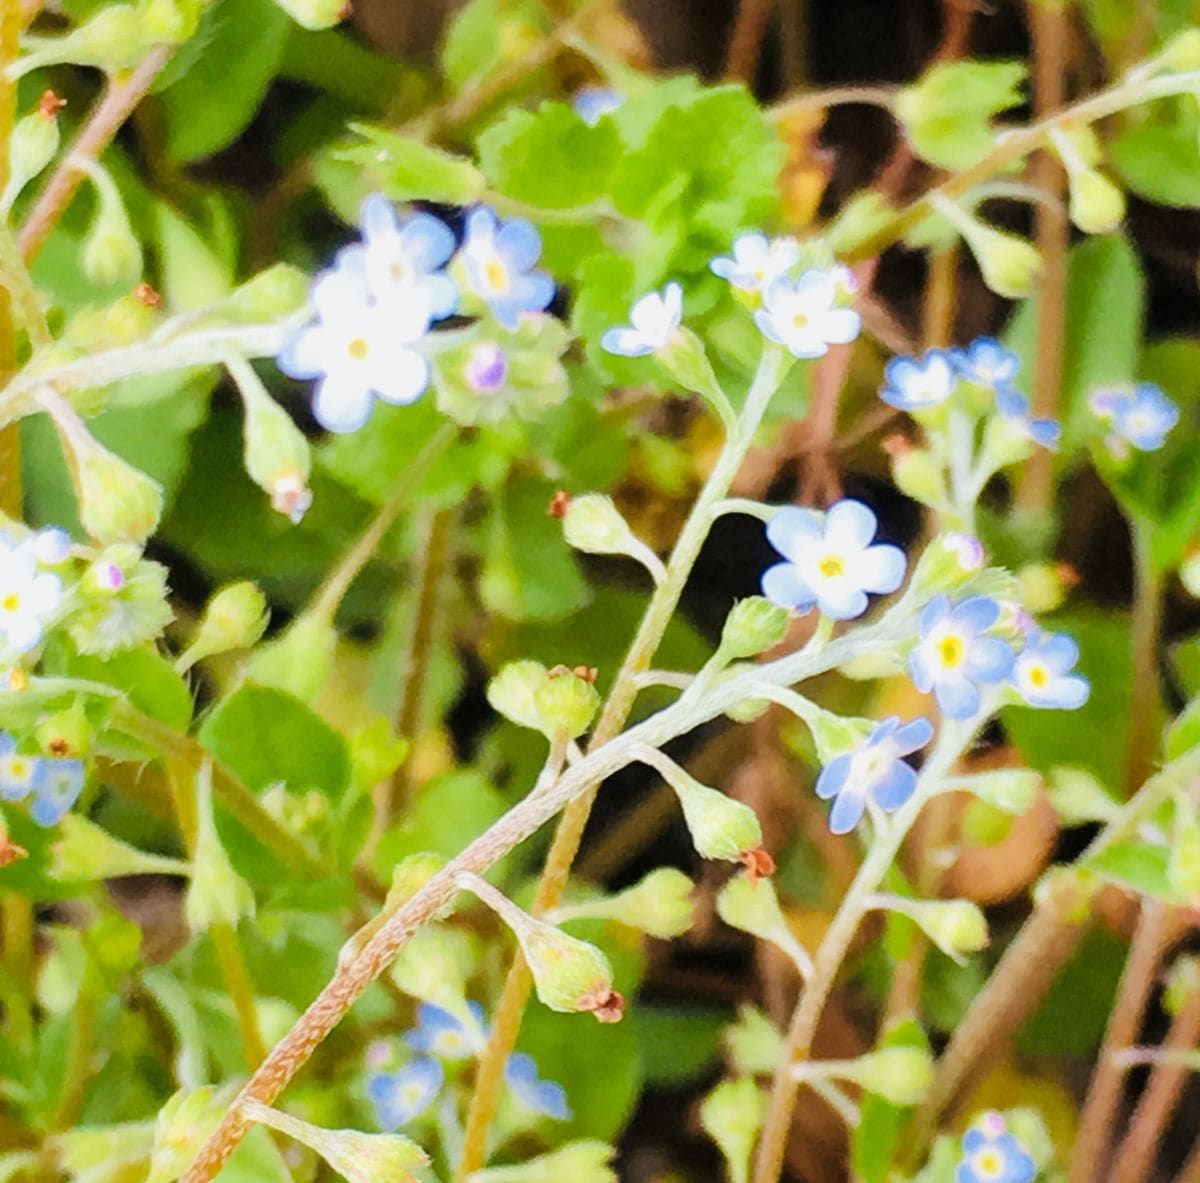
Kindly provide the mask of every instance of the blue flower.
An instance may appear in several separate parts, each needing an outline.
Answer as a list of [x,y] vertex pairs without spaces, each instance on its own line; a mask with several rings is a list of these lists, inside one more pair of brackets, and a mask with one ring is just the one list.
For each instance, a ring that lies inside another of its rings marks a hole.
[[1104,390],[1095,392],[1088,401],[1094,413],[1102,419],[1111,421],[1114,435],[1109,439],[1109,448],[1119,455],[1125,453],[1128,444],[1143,452],[1155,451],[1162,447],[1168,435],[1180,418],[1179,408],[1167,398],[1158,386],[1148,383],[1138,383],[1132,391]]
[[6,535],[0,535],[0,636],[11,651],[20,655],[40,644],[46,624],[59,609],[63,596],[62,582],[57,575],[40,570],[34,540],[15,543]]
[[556,284],[546,272],[533,269],[541,253],[541,240],[535,228],[524,218],[501,222],[490,208],[478,207],[467,216],[466,235],[460,254],[473,290],[487,305],[498,321],[510,329],[516,329],[521,313],[544,311],[553,298]]
[[838,275],[831,271],[809,270],[794,282],[782,276],[766,287],[762,307],[755,312],[754,321],[766,338],[785,347],[797,358],[808,359],[820,357],[827,353],[829,344],[847,344],[857,337],[861,328],[861,317],[856,311],[838,305],[843,296]]
[[276,360],[281,371],[296,379],[318,378],[312,410],[318,422],[329,431],[345,433],[360,429],[369,418],[375,395],[392,404],[407,405],[415,401],[427,386],[430,374],[429,361],[412,347],[427,332],[430,322],[429,292],[415,288],[413,298],[382,303],[370,297],[363,256],[342,253],[335,268],[315,279],[310,298],[319,320],[293,333]]
[[527,1107],[557,1120],[570,1120],[572,1113],[568,1104],[565,1091],[559,1083],[540,1079],[536,1065],[532,1058],[522,1053],[514,1053],[508,1059],[505,1069],[505,1079],[515,1096]]
[[591,86],[580,89],[572,99],[572,107],[588,126],[596,126],[602,118],[620,108],[624,102],[624,95],[610,87]]
[[663,348],[680,325],[682,316],[682,288],[676,281],[667,284],[661,293],[651,292],[638,299],[630,310],[630,327],[621,326],[606,330],[601,339],[601,345],[608,352],[628,357],[644,356]]
[[45,761],[40,758],[18,754],[16,740],[10,735],[0,732],[0,801],[16,802],[24,799],[32,792],[40,791],[45,775]]
[[1016,430],[1051,451],[1057,450],[1061,432],[1060,426],[1054,419],[1046,418],[1034,419],[1030,417],[1028,400],[1022,393],[1009,389],[1001,389],[996,392],[997,407],[1005,421]]
[[421,1003],[417,1009],[418,1026],[403,1034],[404,1042],[415,1051],[435,1055],[448,1060],[468,1059],[481,1051],[486,1041],[483,1009],[476,1003],[468,1003],[473,1021],[470,1025],[448,1011],[429,1003]]
[[383,303],[411,300],[417,291],[427,301],[431,319],[441,319],[455,312],[459,298],[458,285],[442,270],[456,246],[454,234],[440,219],[425,213],[414,214],[400,222],[393,204],[380,194],[372,194],[363,202],[360,221],[364,242],[345,248],[339,255],[340,262],[363,268],[370,296]]
[[999,683],[1009,676],[1014,664],[1014,655],[1010,646],[1000,638],[983,635],[1000,619],[1001,609],[996,600],[984,596],[972,597],[953,607],[947,595],[939,595],[922,610],[918,625],[920,638],[909,659],[911,679],[922,693],[934,692],[941,710],[950,718],[969,719],[979,711],[981,702],[980,684]]
[[955,385],[956,375],[948,355],[940,350],[930,350],[920,359],[910,356],[901,356],[892,359],[884,369],[885,385],[880,391],[880,398],[889,405],[908,412],[919,411],[939,405],[949,397]]
[[823,768],[816,783],[816,794],[823,800],[836,798],[829,820],[831,832],[839,835],[851,831],[861,819],[869,798],[886,811],[896,810],[911,797],[916,787],[916,772],[901,758],[924,747],[934,734],[930,721],[920,717],[901,726],[899,716],[891,716],[878,725],[870,736],[855,750],[839,755]]
[[392,1132],[411,1122],[428,1110],[436,1098],[444,1080],[444,1069],[439,1061],[428,1057],[419,1057],[411,1061],[396,1072],[375,1074],[368,1078],[367,1093],[374,1106],[377,1123],[382,1130]]
[[1090,685],[1086,679],[1070,672],[1077,663],[1079,655],[1078,647],[1073,639],[1065,634],[1042,634],[1038,633],[1028,639],[1023,650],[1016,658],[1010,679],[1026,703],[1035,707],[1073,710],[1082,706],[1090,696]]
[[85,767],[83,761],[76,759],[46,759],[41,761],[43,768],[40,780],[36,787],[31,813],[34,820],[43,827],[51,827],[58,824],[79,798],[85,782]]
[[981,386],[990,387],[999,390],[1009,386],[1014,380],[1020,368],[1020,361],[1016,354],[991,337],[978,337],[964,348],[950,350],[949,357],[955,370],[966,380]]
[[833,505],[824,517],[814,511],[791,507],[779,510],[767,525],[767,538],[786,561],[769,568],[762,577],[763,594],[777,604],[805,612],[815,603],[822,614],[839,621],[859,616],[867,609],[867,593],[886,594],[895,591],[903,581],[906,568],[904,553],[892,545],[870,545],[876,533],[876,517],[862,502],[844,500]]
[[1008,1132],[1003,1117],[996,1112],[988,1112],[964,1135],[962,1142],[963,1157],[956,1170],[956,1183],[1033,1183],[1037,1173],[1036,1165],[1014,1135]]
[[725,279],[734,287],[749,291],[765,291],[776,280],[786,275],[800,260],[800,249],[797,240],[790,236],[771,239],[760,233],[748,233],[740,236],[734,241],[731,256],[718,256],[711,260],[710,267],[714,274]]

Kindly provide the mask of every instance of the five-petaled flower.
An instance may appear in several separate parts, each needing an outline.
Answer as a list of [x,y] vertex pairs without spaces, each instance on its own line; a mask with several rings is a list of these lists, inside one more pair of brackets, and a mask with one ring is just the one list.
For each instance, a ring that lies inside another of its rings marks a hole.
[[630,327],[623,326],[607,329],[601,339],[602,347],[608,352],[629,357],[644,356],[662,349],[680,326],[682,315],[682,288],[677,282],[669,282],[661,292],[651,292],[641,297],[633,304],[630,314]]
[[471,1021],[467,1022],[448,1011],[429,1003],[422,1002],[417,1009],[418,1025],[404,1034],[404,1042],[415,1051],[434,1055],[449,1060],[467,1059],[479,1053],[487,1043],[483,1009],[477,1002],[468,1003]]
[[921,613],[918,624],[920,638],[909,659],[910,674],[915,685],[924,693],[933,692],[942,711],[951,718],[968,719],[977,714],[981,705],[980,685],[998,683],[1008,677],[1014,665],[1014,652],[1002,638],[985,635],[1001,618],[1001,606],[991,597],[975,596],[953,606],[947,596],[939,595],[929,602]]
[[884,370],[885,384],[880,391],[880,398],[889,405],[901,410],[910,412],[924,410],[941,404],[949,397],[955,387],[956,373],[947,354],[940,350],[931,350],[920,358],[905,355],[893,358]]
[[393,1132],[418,1118],[430,1108],[440,1091],[444,1078],[444,1070],[439,1060],[423,1056],[411,1060],[397,1071],[376,1073],[368,1079],[367,1093],[374,1106],[378,1125],[384,1131]]
[[16,802],[25,799],[31,792],[39,792],[44,781],[45,763],[41,758],[18,753],[16,741],[11,735],[0,733],[0,801]]
[[1015,390],[1007,389],[999,389],[996,393],[996,405],[1004,422],[1018,432],[1051,451],[1056,450],[1062,431],[1057,421],[1051,418],[1032,418],[1030,414],[1029,402],[1025,395]]
[[39,570],[35,539],[17,544],[5,535],[0,535],[0,633],[11,651],[22,654],[34,648],[41,640],[45,623],[57,610],[62,599],[62,583],[57,575]]
[[774,281],[783,277],[800,261],[800,247],[796,239],[790,236],[769,239],[762,233],[746,233],[734,240],[731,256],[719,256],[712,259],[710,265],[712,271],[738,289],[749,291],[765,291]]
[[1009,1132],[1002,1116],[995,1112],[987,1112],[965,1134],[962,1141],[963,1156],[956,1170],[956,1183],[1032,1183],[1038,1172],[1035,1163],[1015,1136]]
[[85,781],[85,767],[83,761],[76,759],[58,759],[26,755],[19,752],[14,737],[6,733],[0,733],[0,801],[18,802],[32,796],[31,816],[39,825],[48,828],[58,824],[80,797]]
[[1020,361],[1016,354],[991,337],[979,337],[965,347],[950,350],[948,357],[955,370],[965,379],[975,384],[1000,390],[1009,387],[1015,379],[1020,367]]
[[891,716],[879,724],[868,738],[854,750],[838,755],[823,768],[816,783],[816,794],[823,800],[836,798],[828,821],[833,834],[845,834],[860,822],[869,799],[885,811],[896,810],[912,796],[917,784],[917,773],[902,758],[926,746],[934,731],[928,720],[920,717],[902,725],[898,716]]
[[1034,707],[1076,710],[1088,700],[1091,686],[1083,676],[1071,673],[1078,660],[1079,651],[1074,639],[1065,634],[1036,634],[1028,638],[1022,651],[1017,655],[1011,674],[1012,682],[1026,703]]
[[532,1058],[522,1053],[513,1053],[506,1062],[505,1079],[512,1093],[526,1106],[534,1111],[558,1120],[569,1120],[572,1115],[564,1089],[559,1083],[540,1079],[536,1064]]
[[794,282],[785,277],[778,278],[766,288],[763,299],[764,306],[755,312],[755,323],[768,339],[784,346],[797,358],[815,358],[825,355],[829,345],[850,343],[859,335],[862,317],[855,311],[838,305],[842,295],[836,276],[829,271],[809,270]]
[[872,543],[877,525],[874,513],[859,501],[844,500],[833,505],[824,517],[811,510],[789,507],[776,512],[766,527],[769,542],[787,560],[770,567],[762,577],[762,593],[776,604],[806,612],[815,603],[823,614],[838,621],[860,616],[867,608],[867,593],[886,594],[895,591],[903,581],[906,568],[905,555],[896,546]]
[[1130,444],[1139,451],[1148,452],[1160,449],[1180,418],[1179,408],[1167,398],[1159,387],[1150,383],[1139,383],[1131,390],[1102,390],[1094,392],[1089,400],[1090,409],[1101,419],[1110,422],[1112,429],[1108,442],[1109,449],[1118,456],[1126,454]]
[[533,269],[541,253],[541,240],[535,228],[523,218],[500,222],[488,207],[478,207],[469,214],[466,221],[466,235],[460,253],[471,288],[486,304],[494,317],[508,329],[516,330],[521,313],[544,311],[552,301],[555,289],[554,281],[545,271]]

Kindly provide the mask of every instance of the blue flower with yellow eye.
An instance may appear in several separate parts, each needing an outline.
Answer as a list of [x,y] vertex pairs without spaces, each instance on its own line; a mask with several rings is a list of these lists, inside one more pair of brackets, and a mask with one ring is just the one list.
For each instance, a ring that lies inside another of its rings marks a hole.
[[522,1053],[514,1053],[508,1059],[505,1069],[505,1079],[512,1093],[528,1108],[557,1120],[570,1120],[572,1113],[569,1107],[565,1091],[561,1085],[552,1081],[542,1080],[539,1076],[536,1064],[532,1058]]
[[449,1060],[467,1059],[481,1052],[486,1043],[483,1008],[473,1002],[468,1004],[472,1020],[468,1023],[448,1011],[429,1003],[421,1003],[417,1009],[418,1025],[404,1034],[404,1042],[415,1051],[433,1055]]
[[428,1110],[435,1100],[444,1080],[444,1069],[438,1060],[428,1057],[418,1057],[394,1072],[380,1072],[368,1077],[367,1093],[374,1106],[378,1126],[384,1131],[393,1132],[415,1120]]
[[1037,1173],[1036,1164],[1015,1136],[1008,1131],[1005,1121],[999,1113],[990,1112],[985,1114],[965,1134],[962,1141],[963,1156],[956,1169],[956,1183],[1033,1183]]
[[1158,386],[1150,383],[1139,383],[1131,390],[1099,390],[1089,398],[1090,409],[1101,419],[1110,422],[1112,429],[1108,442],[1109,449],[1119,456],[1127,452],[1129,445],[1142,452],[1156,451],[1162,447],[1168,435],[1181,418],[1179,408],[1169,400]]
[[885,383],[879,393],[881,400],[897,409],[909,412],[921,411],[941,404],[949,398],[955,386],[956,374],[950,358],[943,350],[929,350],[920,358],[905,355],[894,358],[886,364],[884,373]]
[[460,251],[468,279],[475,294],[486,303],[493,316],[509,329],[516,330],[521,313],[544,311],[553,300],[555,283],[546,272],[533,269],[541,253],[541,240],[535,228],[525,219],[517,219],[501,222],[490,208],[478,207],[469,214],[466,221],[466,236]]
[[1003,639],[985,635],[1000,620],[1001,608],[993,598],[982,596],[972,597],[954,606],[946,595],[940,595],[925,606],[918,620],[919,640],[909,659],[910,674],[915,685],[924,693],[933,692],[942,711],[950,718],[967,719],[974,716],[981,707],[981,685],[999,683],[1008,677],[1014,666],[1014,652]]
[[1016,354],[991,337],[979,337],[963,348],[952,349],[949,353],[949,359],[955,370],[962,378],[975,384],[1000,390],[1009,386],[1015,379],[1020,367],[1020,361]]
[[57,825],[80,797],[85,781],[85,766],[81,759],[43,759],[41,776],[36,787],[31,813],[34,820],[45,828]]
[[33,792],[40,792],[45,778],[46,760],[18,753],[16,741],[11,735],[0,733],[0,801],[16,802],[23,800]]
[[1090,694],[1090,684],[1081,675],[1071,673],[1078,660],[1079,650],[1074,640],[1066,634],[1036,634],[1027,640],[1024,649],[1016,658],[1011,676],[1012,683],[1028,705],[1042,708],[1074,710],[1084,705]]

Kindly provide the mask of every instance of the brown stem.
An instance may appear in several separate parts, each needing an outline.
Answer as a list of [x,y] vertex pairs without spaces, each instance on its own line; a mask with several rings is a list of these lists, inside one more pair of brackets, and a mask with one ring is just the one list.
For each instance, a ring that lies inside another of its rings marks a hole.
[[111,79],[104,95],[91,113],[85,126],[69,150],[63,157],[36,202],[20,232],[19,246],[26,263],[32,262],[69,203],[84,176],[71,162],[73,157],[99,158],[133,110],[146,94],[170,57],[174,47],[164,46],[154,47],[128,77],[121,80]]
[[1143,782],[1153,769],[1159,743],[1159,730],[1161,723],[1161,695],[1158,653],[1164,600],[1164,581],[1152,558],[1145,529],[1135,522],[1132,526],[1135,564],[1135,581],[1132,611],[1132,648],[1133,652],[1132,705],[1128,746],[1126,783],[1130,792]]
[[729,45],[724,68],[724,76],[729,81],[740,81],[750,85],[756,73],[767,26],[775,0],[740,0],[730,36]]
[[[1067,252],[1069,244],[1069,224],[1062,199],[1065,191],[1065,173],[1055,154],[1044,148],[1035,164],[1033,180],[1052,200],[1037,203],[1035,238],[1043,263],[1037,298],[1037,330],[1031,392],[1032,413],[1038,417],[1057,416],[1065,343]],[[1036,2],[1030,7],[1034,54],[1033,88],[1035,113],[1041,120],[1061,110],[1065,101],[1064,83],[1069,16],[1064,6],[1053,2]],[[1052,500],[1054,491],[1052,453],[1039,447],[1021,469],[1016,504],[1026,511],[1046,511]]]
[[1115,1053],[1135,1043],[1152,987],[1162,947],[1167,907],[1156,901],[1144,899],[1138,925],[1131,945],[1119,988],[1116,1005],[1111,1015],[1084,1106],[1067,1176],[1068,1183],[1095,1183],[1108,1149],[1125,1070]]
[[[8,175],[9,143],[16,116],[17,83],[7,80],[3,72],[5,67],[19,56],[19,36],[26,23],[22,9],[10,2],[4,4],[0,16],[0,190],[4,188]],[[11,423],[0,429],[0,512],[15,518],[22,517],[23,499],[19,423]],[[0,385],[6,382],[16,367],[16,345],[11,294],[5,289],[0,294]]]
[[[1192,1070],[1186,1065],[1165,1059],[1153,1066],[1149,1082],[1139,1101],[1126,1134],[1117,1151],[1110,1178],[1112,1183],[1141,1183],[1152,1169],[1164,1126],[1175,1109],[1180,1093]],[[1192,990],[1182,1008],[1175,1017],[1163,1044],[1165,1052],[1185,1053],[1195,1048],[1200,1040],[1200,990]]]

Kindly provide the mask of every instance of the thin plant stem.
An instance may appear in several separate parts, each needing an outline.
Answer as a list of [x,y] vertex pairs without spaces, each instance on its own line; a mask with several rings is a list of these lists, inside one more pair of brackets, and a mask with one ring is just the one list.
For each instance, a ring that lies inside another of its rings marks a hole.
[[[639,675],[648,669],[678,605],[685,584],[711,526],[714,507],[724,499],[751,444],[769,400],[781,380],[785,365],[781,352],[767,350],[753,380],[738,427],[726,441],[725,447],[695,502],[668,561],[665,578],[658,582],[633,642],[618,673],[588,745],[589,753],[603,746],[622,731],[639,689]],[[516,952],[494,1015],[489,1042],[482,1056],[466,1124],[463,1156],[455,1177],[460,1182],[484,1165],[488,1132],[495,1113],[503,1068],[515,1044],[532,981],[522,955]],[[562,896],[593,805],[597,785],[565,808],[545,863],[532,910],[537,916],[555,907]]]
[[739,81],[751,85],[756,74],[769,20],[777,0],[739,0],[728,44],[728,49],[723,73],[728,81]]
[[93,1077],[92,1057],[94,1053],[96,1028],[99,1008],[99,992],[102,988],[98,971],[89,964],[71,1011],[71,1027],[63,1080],[58,1100],[49,1121],[51,1130],[66,1131],[77,1124],[85,1103],[88,1085]]
[[844,105],[865,105],[881,107],[890,111],[894,106],[898,89],[893,86],[878,86],[858,85],[832,88],[794,95],[769,108],[767,114],[772,123],[777,124],[798,113],[815,110],[821,110]]
[[1132,614],[1132,638],[1133,656],[1132,697],[1126,771],[1126,783],[1131,792],[1146,779],[1153,767],[1158,745],[1158,730],[1161,724],[1161,697],[1158,655],[1164,596],[1164,579],[1152,557],[1146,529],[1136,522],[1132,524],[1135,563]]
[[1173,1021],[1162,1046],[1168,1055],[1154,1063],[1149,1082],[1139,1100],[1127,1131],[1116,1152],[1111,1173],[1111,1183],[1142,1183],[1152,1169],[1164,1127],[1175,1109],[1181,1092],[1192,1070],[1187,1063],[1171,1062],[1170,1053],[1190,1053],[1200,1041],[1200,990],[1192,990]]
[[[1043,264],[1037,290],[1037,328],[1031,390],[1032,414],[1045,417],[1057,417],[1065,346],[1067,255],[1070,228],[1062,200],[1066,181],[1062,165],[1050,149],[1044,147],[1035,165],[1034,183],[1056,200],[1038,203],[1034,237]],[[1033,76],[1034,112],[1042,120],[1061,110],[1065,100],[1066,39],[1069,33],[1069,14],[1065,6],[1055,2],[1035,2],[1030,6],[1033,46]],[[1045,512],[1051,504],[1054,492],[1052,453],[1039,447],[1021,468],[1016,496],[1017,507],[1028,512]]]
[[18,245],[27,265],[34,259],[73,197],[84,175],[72,161],[72,157],[98,159],[136,107],[145,96],[171,56],[174,47],[164,45],[154,47],[137,67],[124,79],[111,78],[103,96],[91,112],[83,129],[69,150],[63,156],[21,229]]
[[33,903],[29,897],[14,891],[7,891],[0,897],[0,946],[6,979],[3,997],[6,1036],[12,1047],[30,1047],[34,1034],[32,1002],[35,926]]
[[1114,1009],[1111,1015],[1084,1105],[1067,1175],[1068,1183],[1091,1183],[1098,1177],[1110,1143],[1115,1115],[1126,1069],[1113,1054],[1135,1044],[1154,982],[1154,977],[1161,953],[1168,909],[1159,901],[1144,899],[1139,920],[1123,972]]
[[236,930],[230,923],[214,923],[208,934],[218,958],[230,997],[234,1004],[247,1067],[252,1071],[266,1058],[267,1051],[260,1028],[253,987],[241,945]]
[[973,739],[976,725],[948,720],[920,774],[914,794],[876,835],[869,850],[814,956],[814,972],[806,984],[792,1017],[784,1048],[775,1076],[758,1146],[753,1175],[754,1183],[775,1183],[782,1169],[799,1084],[796,1069],[808,1057],[817,1027],[837,975],[870,902],[927,800]]

